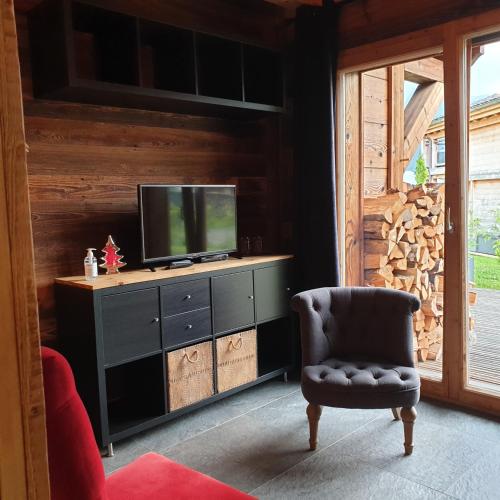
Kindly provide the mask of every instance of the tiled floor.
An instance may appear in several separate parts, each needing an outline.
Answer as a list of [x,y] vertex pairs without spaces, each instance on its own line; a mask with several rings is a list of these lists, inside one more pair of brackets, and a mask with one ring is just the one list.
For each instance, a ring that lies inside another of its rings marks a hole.
[[468,413],[423,401],[419,404],[415,432],[415,450],[411,457],[403,457],[403,431],[401,422],[393,421],[390,410],[349,410],[325,408],[320,422],[319,445],[316,452],[307,451],[308,429],[305,413],[306,404],[297,383],[285,383],[276,380],[241,393],[130,439],[115,444],[115,457],[103,459],[108,474],[149,450],[156,451],[263,499],[401,499],[457,499],[500,500],[500,423]]

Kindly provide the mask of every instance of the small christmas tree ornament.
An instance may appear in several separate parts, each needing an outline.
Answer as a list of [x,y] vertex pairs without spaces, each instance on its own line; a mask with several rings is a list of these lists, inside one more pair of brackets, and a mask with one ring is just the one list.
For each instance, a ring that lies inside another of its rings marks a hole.
[[106,275],[119,273],[119,268],[120,268],[126,265],[126,263],[120,261],[124,256],[117,254],[120,249],[115,243],[111,235],[109,235],[105,246],[102,250],[105,256],[100,258],[104,261],[98,266],[105,269],[106,269]]

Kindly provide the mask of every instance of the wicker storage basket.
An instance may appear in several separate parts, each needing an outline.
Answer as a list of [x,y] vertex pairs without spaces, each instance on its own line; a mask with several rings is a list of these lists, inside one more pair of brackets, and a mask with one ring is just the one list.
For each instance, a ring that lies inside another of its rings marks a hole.
[[213,379],[213,367],[212,342],[206,342],[167,353],[168,390],[169,412],[189,405],[207,398],[214,394]]
[[256,334],[256,330],[251,330],[239,333],[217,339],[216,343],[217,353],[217,369],[218,391],[223,392],[238,386],[251,382],[257,378],[257,360],[256,351],[257,345]]

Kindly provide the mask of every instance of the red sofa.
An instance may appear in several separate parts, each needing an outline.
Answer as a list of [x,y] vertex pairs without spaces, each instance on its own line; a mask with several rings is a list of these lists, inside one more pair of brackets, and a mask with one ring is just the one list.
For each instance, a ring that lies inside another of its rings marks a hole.
[[76,389],[73,375],[70,366],[62,355],[49,348],[42,348],[42,357],[45,392],[50,479],[52,500],[164,500],[168,499],[183,500],[197,499],[204,500],[241,500],[254,498],[218,481],[154,453],[148,453],[106,478],[101,458],[86,411]]

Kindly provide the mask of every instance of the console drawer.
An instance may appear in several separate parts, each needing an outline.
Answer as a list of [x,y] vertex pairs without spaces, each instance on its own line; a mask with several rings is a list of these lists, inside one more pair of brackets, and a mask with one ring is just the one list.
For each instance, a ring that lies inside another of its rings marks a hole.
[[172,316],[163,317],[163,343],[165,347],[170,347],[206,337],[212,335],[211,320],[211,316],[210,307],[197,310]]
[[161,289],[161,296],[162,312],[163,316],[171,316],[211,306],[210,305],[210,287],[209,278],[162,286]]

